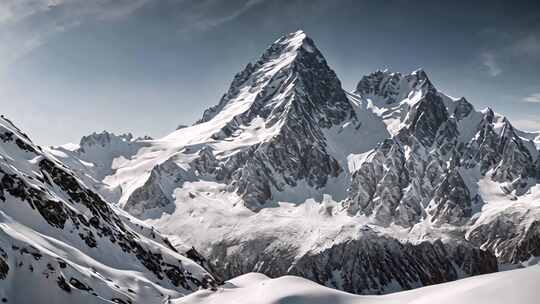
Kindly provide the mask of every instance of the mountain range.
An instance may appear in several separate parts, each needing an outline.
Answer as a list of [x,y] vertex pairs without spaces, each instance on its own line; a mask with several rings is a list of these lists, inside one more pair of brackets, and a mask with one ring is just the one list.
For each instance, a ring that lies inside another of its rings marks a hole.
[[[385,294],[528,265],[540,255],[540,133],[517,130],[506,117],[489,109],[477,110],[467,99],[450,97],[437,89],[423,69],[406,74],[384,70],[361,77],[354,92],[347,92],[313,41],[302,30],[281,37],[267,48],[260,58],[235,75],[227,92],[191,126],[182,126],[163,138],[134,137],[130,134],[95,133],[83,137],[79,143],[47,148],[37,146],[7,118],[0,119],[1,226],[0,296],[14,302],[36,301],[47,294],[63,304],[72,299],[82,303],[152,303],[177,298],[201,288],[212,290],[222,281],[256,271],[272,277],[294,274],[332,288],[358,294]],[[32,286],[32,292],[23,292],[19,286]]]

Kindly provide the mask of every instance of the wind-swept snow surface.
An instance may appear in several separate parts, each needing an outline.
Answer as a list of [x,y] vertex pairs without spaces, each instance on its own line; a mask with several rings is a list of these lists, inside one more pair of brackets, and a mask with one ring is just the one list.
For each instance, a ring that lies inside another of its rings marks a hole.
[[287,276],[271,279],[261,274],[251,273],[238,277],[229,281],[217,291],[200,291],[173,302],[175,304],[293,304],[435,304],[507,304],[511,303],[528,304],[537,304],[540,298],[540,289],[538,285],[540,278],[540,265],[527,268],[474,277],[418,289],[381,296],[362,296],[354,295],[328,288],[299,277]]

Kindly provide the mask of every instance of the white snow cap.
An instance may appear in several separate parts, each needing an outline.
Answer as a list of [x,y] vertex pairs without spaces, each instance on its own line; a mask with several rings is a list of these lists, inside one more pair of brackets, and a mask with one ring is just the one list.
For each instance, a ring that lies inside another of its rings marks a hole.
[[313,41],[308,37],[304,31],[300,29],[294,32],[285,35],[280,38],[273,43],[275,44],[288,45],[291,51],[296,51],[302,48],[306,51],[313,52],[315,48]]

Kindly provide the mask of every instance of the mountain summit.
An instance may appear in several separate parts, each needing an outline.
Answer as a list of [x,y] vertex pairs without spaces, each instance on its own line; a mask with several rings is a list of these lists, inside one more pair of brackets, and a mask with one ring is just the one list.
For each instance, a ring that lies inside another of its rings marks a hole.
[[287,119],[287,115],[303,114],[313,115],[317,124],[326,127],[339,123],[349,116],[354,114],[347,98],[335,73],[328,66],[324,58],[311,39],[301,30],[282,37],[272,44],[255,63],[249,63],[246,68],[235,76],[228,91],[217,105],[207,110],[199,122],[209,121],[227,107],[232,108],[233,103],[243,107],[238,112],[242,123],[250,123],[255,116],[259,116],[267,121],[268,126]]
[[[301,30],[282,37],[269,46],[257,62],[249,64],[239,73],[235,76],[229,89],[217,105],[205,111],[199,123],[208,121],[213,118],[228,105],[241,102],[249,103],[251,115],[260,112],[265,116],[282,114],[292,102],[302,102],[307,94],[309,98],[313,98],[312,105],[306,105],[306,110],[314,110],[311,114],[318,115],[322,112],[327,112],[325,124],[334,123],[343,115],[342,111],[352,110],[348,106],[347,98],[341,89],[341,84],[334,73],[328,66],[324,58],[311,39]],[[320,83],[314,83],[315,79]],[[271,120],[278,120],[277,117]]]

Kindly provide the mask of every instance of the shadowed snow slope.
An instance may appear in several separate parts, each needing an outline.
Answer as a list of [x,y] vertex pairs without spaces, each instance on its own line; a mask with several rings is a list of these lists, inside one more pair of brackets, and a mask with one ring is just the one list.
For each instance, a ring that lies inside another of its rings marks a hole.
[[540,291],[537,284],[540,279],[540,266],[532,266],[527,268],[468,278],[453,282],[426,287],[410,291],[402,292],[381,296],[358,296],[327,288],[302,278],[291,276],[286,276],[275,279],[270,279],[262,274],[250,273],[228,281],[224,287],[215,292],[209,291],[200,291],[173,302],[177,304],[239,304],[243,303],[258,304],[407,304],[426,304],[430,303],[445,304],[506,304],[510,303],[531,304],[539,303]]

